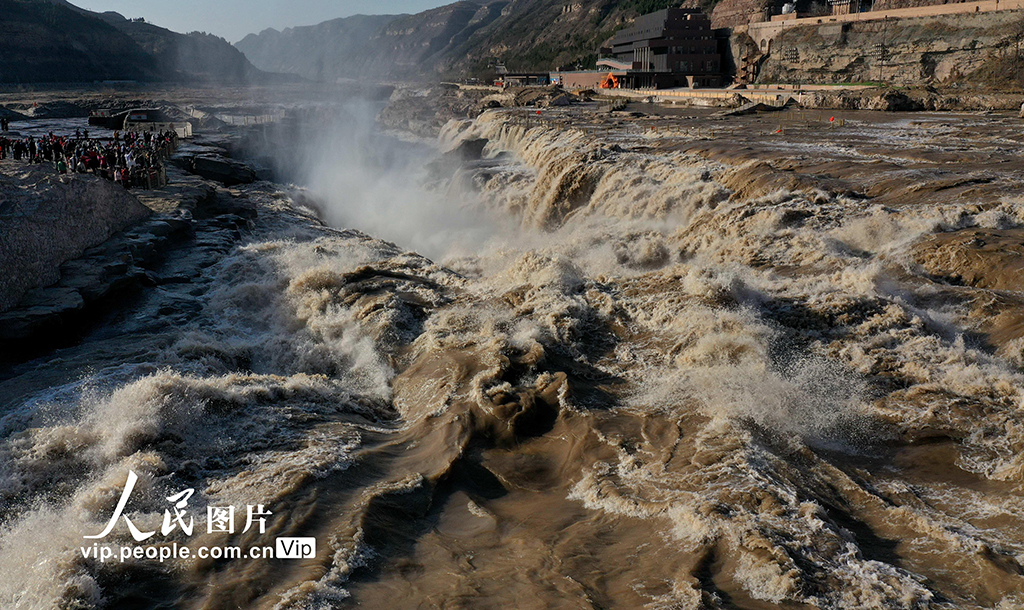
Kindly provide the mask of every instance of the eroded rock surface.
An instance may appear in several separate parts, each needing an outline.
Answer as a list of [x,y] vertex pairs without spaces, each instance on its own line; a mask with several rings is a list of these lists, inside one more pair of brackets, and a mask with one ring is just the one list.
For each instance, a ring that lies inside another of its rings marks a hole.
[[147,217],[151,212],[126,190],[110,182],[94,176],[60,176],[47,169],[23,168],[16,175],[0,175],[0,267],[8,271],[0,276],[0,312],[11,308],[32,288],[51,284],[59,279],[59,268],[62,263],[79,256],[87,249],[103,242],[115,233]]

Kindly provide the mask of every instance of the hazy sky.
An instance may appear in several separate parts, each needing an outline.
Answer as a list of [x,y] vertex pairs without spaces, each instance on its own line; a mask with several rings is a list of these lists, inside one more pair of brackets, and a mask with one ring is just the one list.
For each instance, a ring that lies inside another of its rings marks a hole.
[[97,12],[116,11],[129,18],[142,17],[155,24],[179,32],[204,31],[221,36],[234,43],[250,33],[257,33],[270,27],[280,30],[290,26],[315,24],[330,19],[357,14],[388,14],[413,13],[450,3],[455,0],[147,0],[71,0],[72,4]]

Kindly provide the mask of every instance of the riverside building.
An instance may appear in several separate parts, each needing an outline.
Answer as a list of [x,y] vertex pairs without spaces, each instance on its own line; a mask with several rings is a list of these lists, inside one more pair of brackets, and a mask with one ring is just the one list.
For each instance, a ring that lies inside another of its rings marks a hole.
[[637,18],[632,25],[618,32],[601,51],[597,66],[619,72],[616,76],[621,88],[659,88],[707,86],[717,86],[721,83],[722,63],[717,41],[709,16],[695,9],[665,9]]

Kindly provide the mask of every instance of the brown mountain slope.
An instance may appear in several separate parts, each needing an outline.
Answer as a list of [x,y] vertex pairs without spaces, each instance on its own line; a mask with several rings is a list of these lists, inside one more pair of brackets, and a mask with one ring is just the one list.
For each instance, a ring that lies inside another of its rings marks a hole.
[[0,0],[0,83],[64,82],[88,82],[104,80],[170,81],[257,82],[275,78],[258,70],[236,49],[223,39],[201,33],[179,34],[147,23],[128,20],[116,12],[96,13],[82,9],[63,0]]
[[[393,17],[367,37],[366,30],[345,25],[351,20],[362,20],[365,25],[367,17],[349,17],[314,26],[279,31],[271,30],[247,37],[237,45],[256,66],[265,70],[280,70],[330,80],[341,78],[431,78],[484,72],[489,63],[501,60],[512,70],[547,70],[557,67],[593,66],[597,48],[619,28],[641,14],[684,4],[681,0],[489,0],[458,2],[417,14]],[[309,51],[313,38],[330,48],[342,50],[331,65],[322,65],[322,53]],[[710,9],[717,0],[688,0],[685,5]]]
[[122,20],[114,25],[121,31],[129,36],[145,51],[153,57],[165,78],[178,81],[202,80],[235,83],[259,81],[266,75],[251,64],[242,53],[222,38],[199,32],[181,34],[144,22]]
[[162,76],[155,60],[139,47],[129,36],[102,20],[86,15],[59,4],[13,0],[0,0],[0,82],[13,83],[52,82],[74,82],[115,79],[142,80],[156,80]]
[[358,15],[351,17],[327,21],[314,26],[290,28],[280,31],[268,29],[258,34],[251,34],[235,45],[241,51],[252,61],[259,64],[260,68],[271,72],[297,74],[309,79],[319,81],[333,80],[340,77],[360,74],[367,70],[374,61],[374,56],[365,49],[385,26],[396,19],[395,15],[375,16]]

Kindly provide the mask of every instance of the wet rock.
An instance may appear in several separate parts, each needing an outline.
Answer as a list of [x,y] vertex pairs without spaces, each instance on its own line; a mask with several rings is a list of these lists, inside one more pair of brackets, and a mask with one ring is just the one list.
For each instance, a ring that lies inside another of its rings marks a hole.
[[231,159],[219,156],[203,154],[193,157],[191,164],[191,171],[201,177],[219,182],[227,186],[233,186],[241,184],[247,184],[257,181],[257,176],[255,170],[247,164]]
[[463,162],[480,160],[483,156],[483,151],[488,143],[488,139],[479,138],[477,139],[470,139],[462,141],[458,146],[447,154]]
[[185,295],[180,295],[169,299],[167,303],[158,309],[158,314],[162,316],[174,317],[178,317],[184,314],[193,314],[202,310],[202,304],[197,298]]
[[549,106],[556,107],[562,107],[567,106],[572,104],[572,99],[567,94],[564,93],[553,96],[548,103]]
[[556,85],[541,87],[529,87],[515,88],[513,93],[507,93],[502,95],[515,97],[511,103],[503,103],[504,106],[562,107],[571,105],[581,98],[578,96],[567,93],[560,87]]
[[918,111],[924,109],[924,105],[920,102],[899,91],[889,90],[876,97],[871,99],[867,104],[867,108],[871,110],[896,111]]
[[0,118],[5,118],[11,121],[16,121],[27,120],[31,118],[26,115],[7,108],[3,106],[0,106]]
[[133,228],[133,233],[146,234],[159,237],[165,237],[182,230],[186,230],[190,227],[190,223],[182,219],[166,219],[162,218],[148,221]]
[[45,307],[35,307],[8,313],[0,314],[0,341],[21,341],[29,338],[45,329],[60,325],[62,311],[55,311],[51,308]]
[[191,283],[193,279],[190,275],[182,273],[170,275],[158,275],[156,278],[158,285],[183,284]]
[[82,310],[86,304],[82,296],[76,289],[68,287],[50,287],[31,291],[22,302],[22,306],[17,309],[0,315],[0,340],[24,340],[44,329],[60,325],[62,317]]
[[439,180],[451,177],[462,169],[480,166],[488,166],[492,164],[483,161],[483,152],[489,140],[480,138],[481,139],[469,139],[461,141],[454,147],[426,166],[432,177]]
[[31,291],[22,302],[23,306],[30,308],[39,307],[48,307],[60,311],[71,311],[80,310],[84,305],[84,300],[79,292],[72,288],[63,286],[55,286]]
[[243,196],[236,196],[226,189],[218,189],[213,196],[206,201],[197,211],[197,215],[205,219],[207,225],[217,227],[228,227],[233,228],[248,227],[251,221],[258,216],[255,205],[249,200]]
[[717,118],[720,117],[739,116],[767,112],[772,112],[780,110],[781,108],[758,102],[749,102],[727,110],[716,113],[713,116]]
[[510,93],[497,93],[484,97],[481,101],[481,108],[488,108],[509,107],[514,105],[515,99],[515,95]]

